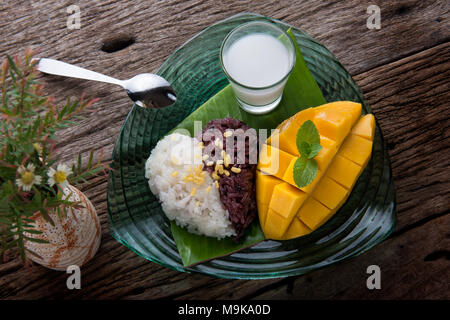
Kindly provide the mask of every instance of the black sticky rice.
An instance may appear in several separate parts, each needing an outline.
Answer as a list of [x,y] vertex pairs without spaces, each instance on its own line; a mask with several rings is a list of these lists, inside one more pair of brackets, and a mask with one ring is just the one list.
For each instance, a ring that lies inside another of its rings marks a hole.
[[[243,122],[230,117],[220,119],[216,119],[208,122],[201,132],[201,136],[197,136],[198,141],[203,141],[206,151],[210,144],[214,144],[216,138],[219,138],[223,145],[223,149],[229,154],[233,154],[232,165],[228,168],[230,175],[220,175],[219,184],[219,188],[220,198],[223,206],[229,213],[229,217],[236,232],[236,236],[233,239],[237,242],[243,235],[247,227],[250,225],[257,215],[256,194],[255,186],[256,168],[256,163],[250,163],[249,152],[257,152],[258,149],[257,144],[256,132]],[[255,139],[245,138],[245,160],[241,157],[244,153],[240,153],[240,164],[237,159],[238,151],[238,145],[236,136],[224,137],[223,134],[227,129],[241,129]],[[209,159],[204,162],[215,161],[221,158],[212,152]],[[210,173],[214,172],[215,166],[206,166],[205,164],[204,169]],[[242,169],[239,173],[235,173],[230,170],[231,166]],[[226,149],[231,147],[235,149],[232,151]],[[231,142],[225,139],[232,139]]]

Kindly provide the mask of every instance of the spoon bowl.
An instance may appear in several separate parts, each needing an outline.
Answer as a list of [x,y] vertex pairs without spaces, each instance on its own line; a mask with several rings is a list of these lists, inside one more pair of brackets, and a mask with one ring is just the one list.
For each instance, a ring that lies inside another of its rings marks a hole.
[[175,92],[168,81],[158,75],[149,73],[142,73],[144,74],[139,74],[128,80],[123,81],[124,87],[129,97],[137,104],[143,107],[142,102],[145,101],[148,107],[156,107],[170,105],[176,101],[176,96]]
[[37,69],[44,73],[82,79],[110,83],[122,86],[126,91],[129,97],[138,105],[142,107],[162,108],[171,105],[176,102],[176,95],[174,90],[167,80],[158,75],[150,73],[145,73],[139,74],[127,80],[120,80],[57,60],[46,58],[40,58],[38,64]]

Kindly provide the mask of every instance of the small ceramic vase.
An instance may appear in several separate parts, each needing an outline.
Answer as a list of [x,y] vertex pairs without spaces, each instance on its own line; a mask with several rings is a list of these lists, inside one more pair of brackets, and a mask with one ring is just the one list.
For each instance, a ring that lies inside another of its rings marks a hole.
[[43,217],[40,213],[36,213],[32,218],[35,222],[35,226],[36,230],[42,231],[42,234],[33,234],[25,233],[25,236],[34,238],[45,239],[49,243],[39,243],[31,241],[25,241],[24,245],[27,250],[27,257],[31,260],[45,267],[56,270],[65,271],[69,265],[76,265],[80,267],[88,262],[95,254],[99,248],[101,237],[101,228],[96,211],[89,199],[80,191],[76,188],[70,185],[63,190],[64,197],[70,201],[79,202],[78,208],[67,208],[66,216],[61,209],[60,218],[56,212],[50,212],[49,215],[55,223],[54,226]]

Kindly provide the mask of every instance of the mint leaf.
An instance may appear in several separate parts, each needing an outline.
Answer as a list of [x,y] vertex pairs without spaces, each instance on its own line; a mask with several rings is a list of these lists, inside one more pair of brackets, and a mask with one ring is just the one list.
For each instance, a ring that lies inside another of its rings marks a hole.
[[313,144],[320,144],[320,136],[318,131],[315,125],[311,120],[306,120],[299,129],[296,136],[296,141],[297,147],[300,153],[300,150],[302,142],[305,142],[312,145]]
[[311,153],[311,146],[308,142],[304,141],[303,141],[297,146],[299,151],[299,152],[302,157],[309,158],[309,154]]
[[323,147],[319,144],[310,144],[304,141],[302,141],[299,146],[299,152],[302,158],[303,157],[309,159],[311,159],[315,157],[320,151],[322,148]]
[[299,157],[294,164],[293,169],[293,175],[294,181],[299,188],[305,187],[313,181],[317,173],[318,169],[317,162],[313,159],[308,159],[304,157]]
[[305,187],[313,181],[317,173],[318,169],[317,162],[313,158],[319,153],[322,148],[320,144],[320,135],[315,125],[311,120],[307,120],[302,125],[297,132],[296,139],[296,143],[300,156],[294,164],[293,171],[293,176],[295,184],[300,188]]
[[313,158],[322,150],[322,146],[318,143],[314,143],[314,144],[309,145],[310,149],[310,151],[307,157],[308,159],[312,159]]

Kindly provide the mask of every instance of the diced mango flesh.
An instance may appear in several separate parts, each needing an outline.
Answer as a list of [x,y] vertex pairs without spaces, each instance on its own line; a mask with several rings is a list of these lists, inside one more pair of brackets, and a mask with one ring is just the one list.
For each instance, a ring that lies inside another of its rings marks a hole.
[[284,151],[272,146],[264,144],[260,151],[260,154],[258,162],[257,168],[267,174],[273,175],[281,180],[283,176],[290,163],[295,157]]
[[295,238],[306,235],[312,232],[312,230],[305,225],[301,220],[296,217],[292,220],[292,221],[290,225],[284,235],[278,240],[287,240]]
[[313,121],[317,128],[320,134],[334,141],[339,145],[344,139],[350,130],[351,126],[351,122],[350,118],[342,116],[342,113],[337,111],[325,109],[318,112],[317,113]]
[[314,230],[321,226],[326,220],[328,220],[331,215],[331,210],[318,201],[311,197],[305,202],[305,203],[299,211],[297,217],[307,226],[311,229]]
[[326,173],[326,176],[321,179],[312,195],[312,197],[319,201],[324,205],[330,209],[335,209],[339,205],[341,200],[348,194],[348,190],[343,187],[333,180],[329,178]]
[[329,167],[327,171],[327,176],[335,181],[344,187],[348,189],[352,188],[355,181],[356,181],[361,170],[361,167],[353,162],[339,155],[337,155],[332,162]]
[[322,147],[322,148],[319,152],[314,158],[316,161],[318,165],[318,169],[324,171],[325,171],[328,166],[335,155],[337,151],[337,146],[336,142],[325,137],[321,136],[320,139],[320,143]]
[[372,142],[366,139],[356,135],[350,134],[348,138],[344,142],[339,150],[339,154],[348,159],[354,162],[359,165],[364,167],[369,159],[372,151]]
[[264,233],[267,238],[272,239],[276,239],[276,240],[280,239],[290,225],[291,221],[280,215],[276,212],[270,208],[269,208],[264,226]]
[[[278,126],[279,131],[278,136],[272,135],[267,141],[265,148],[267,155],[260,154],[257,176],[257,198],[260,221],[266,238],[281,240],[291,239],[308,234],[323,225],[345,202],[358,178],[371,156],[373,135],[375,124],[372,114],[361,117],[361,104],[345,101],[340,101],[313,108],[307,109],[286,120]],[[321,137],[322,150],[315,157],[319,170],[314,181],[307,186],[302,188],[297,187],[293,178],[293,166],[298,157],[298,151],[296,147],[296,134],[301,124],[307,120],[312,120],[318,129]],[[272,141],[276,142],[279,137],[279,149],[270,145]],[[263,172],[270,175],[263,178]],[[275,154],[279,154],[279,158],[275,158]],[[276,162],[273,167],[270,162]]]
[[[368,154],[363,166],[357,164],[342,156],[342,150],[339,150],[323,177],[319,182],[310,198],[308,198],[300,209],[297,217],[303,221],[307,226],[313,230],[317,229],[333,216],[346,201],[357,180],[363,171],[371,156],[371,152]],[[309,216],[304,208],[308,207],[307,203],[312,200],[319,202],[322,206],[316,205],[316,216]],[[350,134],[344,142],[350,148],[358,148],[358,144],[360,140],[352,138],[353,134]],[[325,211],[323,207],[328,208]]]
[[374,136],[375,124],[375,119],[373,115],[372,114],[368,114],[361,117],[361,118],[356,125],[352,128],[351,133],[362,137],[368,140],[372,141]]
[[[295,187],[297,187],[294,180],[293,175],[293,169],[295,162],[298,159],[293,159],[290,164],[285,173],[282,179],[286,182]],[[299,189],[306,193],[311,193],[315,186],[319,180],[323,172],[319,169],[314,180],[311,183],[304,187],[300,188]]]
[[349,101],[337,101],[335,102],[331,102],[323,105],[316,108],[316,110],[331,109],[338,111],[342,113],[346,116],[350,118],[351,126],[352,126],[360,119],[361,113],[361,104],[355,102]]
[[283,182],[275,186],[269,206],[272,210],[278,213],[282,216],[287,219],[291,219],[295,214],[298,210],[306,198],[306,193],[292,186],[285,182]]
[[257,206],[259,219],[260,224],[263,229],[264,227],[267,215],[268,209],[269,211],[269,206],[268,204],[266,205],[259,202],[257,202]]
[[[278,147],[282,150],[296,156],[300,156],[296,145],[296,139],[291,137],[296,137],[297,132],[300,127],[305,121],[309,120],[313,120],[315,115],[315,108],[308,108],[298,113],[282,122],[277,128],[279,134],[272,134],[278,136]],[[267,141],[268,144],[276,146],[272,140],[272,135]]]
[[274,187],[278,184],[282,182],[281,180],[271,175],[266,174],[260,171],[257,171],[256,178],[256,192],[258,195],[258,203],[265,204],[263,205],[268,205],[270,202],[272,195]]
[[[272,239],[279,238],[285,233],[296,213],[307,198],[307,194],[300,190],[284,182],[283,182],[274,186],[272,197],[269,206],[268,212],[264,226],[275,222],[277,223],[277,227],[267,232],[265,231],[266,236],[270,234]],[[277,213],[277,215],[271,218],[271,212]]]

